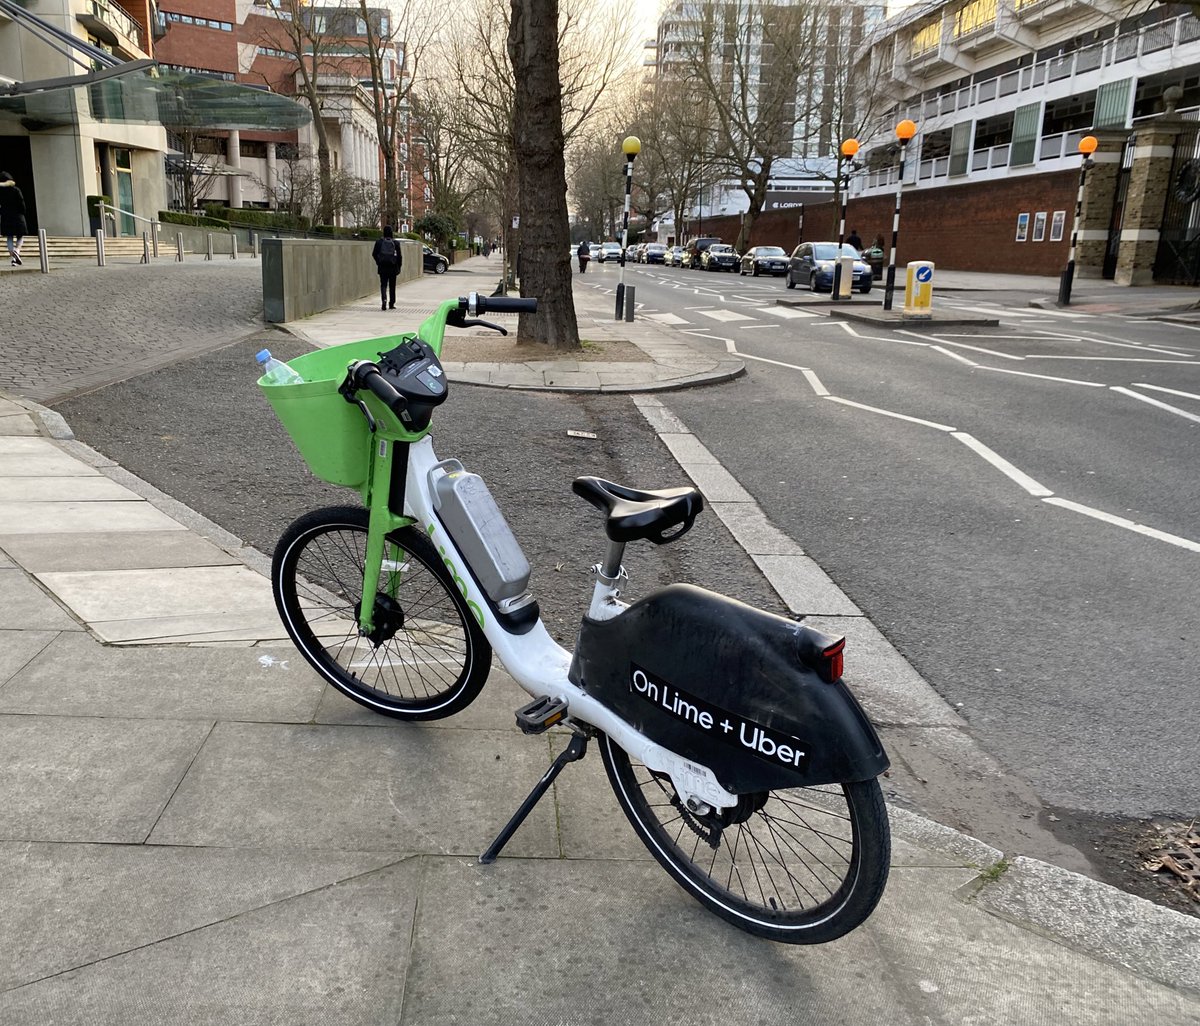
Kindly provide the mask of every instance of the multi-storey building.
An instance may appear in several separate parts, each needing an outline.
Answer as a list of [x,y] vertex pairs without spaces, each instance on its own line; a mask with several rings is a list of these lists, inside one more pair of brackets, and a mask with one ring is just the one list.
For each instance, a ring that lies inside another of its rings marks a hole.
[[[773,110],[780,128],[772,143],[774,163],[765,209],[775,209],[830,195],[837,139],[850,110],[848,57],[885,17],[884,4],[867,0],[843,3],[827,0],[817,3],[761,0],[677,0],[660,18],[653,60],[657,75],[684,78],[694,75],[695,61],[706,53],[714,68],[713,80],[723,82],[752,121],[760,104]],[[699,189],[689,217],[694,219],[747,210],[749,201],[737,182],[713,180]],[[780,59],[781,52],[788,48],[804,57],[798,70],[792,57]]]
[[[237,0],[162,0],[166,32],[157,49],[158,59],[169,67],[210,75],[295,96],[304,92],[304,80],[296,58],[302,55],[313,71],[332,169],[380,189],[381,167],[367,47],[368,25],[356,9],[303,7],[307,32],[296,36],[287,9],[264,2],[248,5]],[[204,199],[233,206],[275,207],[295,201],[293,178],[296,167],[313,168],[319,146],[314,122],[291,132],[210,132],[200,144],[205,151],[224,158],[217,174],[209,178]],[[402,64],[399,45],[380,47],[385,87],[398,85]],[[372,37],[387,39],[392,33],[387,9],[370,9]],[[174,203],[182,199],[177,188]]]
[[43,228],[51,235],[85,235],[90,225],[86,196],[109,195],[124,209],[151,216],[164,206],[165,190],[162,169],[165,135],[161,124],[143,119],[154,104],[144,82],[110,80],[89,86],[53,88],[33,93],[20,90],[20,84],[75,76],[96,68],[94,59],[57,39],[57,46],[33,31],[34,18],[60,28],[67,36],[106,52],[118,61],[144,61],[152,55],[155,38],[161,28],[153,0],[127,0],[124,8],[113,0],[28,0],[22,8],[31,18],[0,14],[0,85],[7,84],[10,90],[0,89],[0,169],[10,172],[25,195],[30,232]]
[[1126,282],[1200,277],[1196,248],[1199,188],[1184,188],[1200,167],[1197,130],[1200,113],[1200,23],[1189,5],[1134,5],[1118,0],[951,0],[910,9],[887,22],[855,56],[859,80],[877,82],[880,94],[890,98],[862,139],[863,170],[851,180],[851,220],[888,226],[901,155],[893,129],[905,117],[917,123],[918,133],[905,149],[903,196],[906,238],[920,244],[905,255],[940,260],[948,266],[1052,272],[1064,264],[1081,161],[1078,142],[1087,133],[1100,139],[1081,224],[1080,271]]

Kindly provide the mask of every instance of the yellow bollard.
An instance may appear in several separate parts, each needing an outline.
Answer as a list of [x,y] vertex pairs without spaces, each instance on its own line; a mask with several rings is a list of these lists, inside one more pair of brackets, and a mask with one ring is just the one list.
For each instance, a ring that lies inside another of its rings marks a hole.
[[906,319],[932,319],[932,285],[935,266],[932,261],[912,261],[907,264],[907,273],[905,295],[905,304],[901,316]]

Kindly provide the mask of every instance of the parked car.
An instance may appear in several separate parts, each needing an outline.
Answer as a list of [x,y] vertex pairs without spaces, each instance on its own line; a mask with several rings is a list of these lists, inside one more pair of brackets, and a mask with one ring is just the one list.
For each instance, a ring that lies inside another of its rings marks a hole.
[[600,259],[601,248],[600,244],[594,243],[589,243],[589,251],[591,260],[596,260]]
[[637,259],[638,244],[630,244],[626,249],[626,263],[635,263]]
[[734,271],[738,266],[738,256],[732,246],[718,242],[709,246],[701,255],[701,269],[708,271]]
[[749,249],[742,255],[739,268],[739,274],[744,275],[748,273],[755,277],[764,274],[781,276],[786,274],[788,266],[788,256],[785,250],[777,246],[757,246]]
[[681,266],[699,270],[701,266],[701,256],[712,244],[721,244],[721,239],[714,237],[702,237],[690,240],[685,247]]
[[664,259],[664,263],[668,266],[681,267],[682,263],[683,247],[679,246],[670,247]]
[[[834,242],[801,243],[793,252],[786,275],[786,284],[789,289],[801,285],[806,285],[813,291],[832,291],[835,265],[838,254],[838,244]],[[858,250],[848,244],[842,244],[841,254],[853,257],[853,288],[865,294],[871,291],[873,276],[870,266],[862,260]]]
[[603,242],[600,247],[600,253],[598,258],[600,262],[606,262],[610,260],[619,262],[621,254],[621,245],[617,242]]
[[635,261],[638,263],[644,263],[646,250],[648,244],[644,242],[638,244],[635,253]]
[[647,244],[644,257],[646,264],[665,263],[665,257],[667,250],[666,245],[661,243],[653,242]]
[[435,251],[427,245],[423,247],[423,271],[438,274],[442,274],[446,272],[449,265],[449,261],[447,257]]

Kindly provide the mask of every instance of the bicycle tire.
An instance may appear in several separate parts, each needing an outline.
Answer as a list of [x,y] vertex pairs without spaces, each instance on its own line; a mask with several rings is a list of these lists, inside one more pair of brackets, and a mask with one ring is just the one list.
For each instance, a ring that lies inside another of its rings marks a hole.
[[388,589],[377,592],[377,637],[362,636],[356,617],[361,598],[368,519],[367,509],[348,506],[323,508],[302,516],[289,526],[277,544],[272,563],[272,587],[276,605],[287,632],[307,661],[328,682],[351,699],[383,715],[412,721],[447,717],[465,708],[478,695],[490,671],[491,647],[432,544],[416,528],[404,527],[386,536],[395,570],[389,576]]
[[[885,888],[890,862],[890,831],[881,791],[876,780],[741,796],[737,814],[746,818],[713,831],[717,817],[689,814],[678,799],[668,776],[649,771],[604,734],[598,744],[613,791],[640,840],[679,885],[712,912],[750,934],[789,944],[816,944],[835,940],[861,925],[875,908]],[[705,830],[717,834],[715,847],[699,834]],[[826,893],[823,897],[813,892],[818,887]]]

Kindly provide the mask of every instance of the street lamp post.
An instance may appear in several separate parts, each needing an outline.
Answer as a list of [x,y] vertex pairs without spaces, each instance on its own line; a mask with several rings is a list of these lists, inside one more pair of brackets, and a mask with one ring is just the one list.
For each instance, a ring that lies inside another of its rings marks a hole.
[[889,263],[887,271],[885,294],[883,304],[883,310],[892,310],[895,283],[898,234],[902,194],[904,179],[906,148],[908,143],[916,133],[917,126],[911,119],[904,119],[895,126],[895,133],[900,144],[900,152],[899,173],[896,192]]
[[622,320],[625,298],[624,272],[626,261],[626,251],[628,247],[628,230],[634,160],[640,151],[641,145],[639,137],[630,135],[623,140],[622,149],[626,159],[625,174],[625,192],[622,230],[621,251],[619,259],[619,280],[616,291],[615,320]]
[[1067,265],[1061,275],[1059,293],[1057,305],[1062,306],[1069,305],[1075,268],[1076,247],[1079,231],[1087,170],[1093,165],[1092,155],[1098,147],[1098,141],[1096,137],[1090,135],[1082,137],[1077,146],[1082,156],[1081,168]]
[[[831,297],[831,301],[836,302],[841,300],[842,264],[842,247],[844,243],[849,179],[851,163],[859,148],[858,139],[851,138],[842,142],[840,150],[842,160],[839,160],[838,175],[841,200],[838,239],[838,245],[835,258],[834,273]],[[846,169],[843,175],[842,168],[843,162]]]

